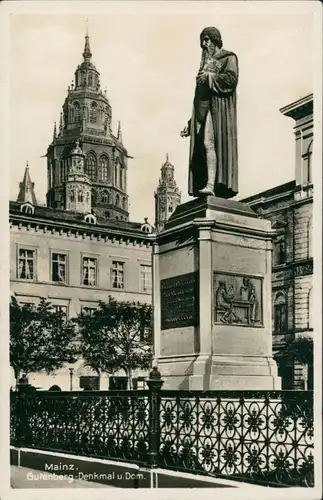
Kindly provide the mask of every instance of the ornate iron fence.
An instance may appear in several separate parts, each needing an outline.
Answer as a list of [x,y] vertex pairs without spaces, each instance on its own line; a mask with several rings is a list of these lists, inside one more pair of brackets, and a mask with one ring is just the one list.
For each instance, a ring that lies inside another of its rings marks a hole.
[[159,453],[160,465],[187,471],[198,471],[212,475],[221,476],[261,483],[300,486],[313,486],[313,395],[309,392],[266,392],[226,391],[191,393],[162,391],[160,406],[160,430]]
[[11,443],[15,446],[72,453],[82,456],[91,456],[129,461],[141,463],[146,463],[148,459],[149,443],[148,396],[142,391],[120,391],[102,392],[98,391],[82,392],[42,392],[15,392],[11,394]]
[[313,434],[313,393],[309,391],[209,391],[172,391],[160,390],[162,381],[149,381],[149,391],[35,392],[11,392],[11,445],[71,453],[78,455],[124,460],[147,465],[265,484],[281,486],[314,486]]

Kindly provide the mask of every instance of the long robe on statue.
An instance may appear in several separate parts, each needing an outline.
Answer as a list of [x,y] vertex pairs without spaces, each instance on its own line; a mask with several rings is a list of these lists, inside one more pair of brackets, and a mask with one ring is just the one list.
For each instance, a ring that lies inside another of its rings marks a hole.
[[[206,134],[214,136],[214,141],[216,157],[216,174],[214,186],[214,192],[217,197],[230,198],[238,194],[238,158],[237,135],[236,89],[238,81],[238,60],[236,55],[221,48],[213,57],[215,70],[210,72],[206,81],[201,85],[196,86],[192,117],[189,123],[190,135],[189,182],[188,191],[191,196],[199,196],[198,191],[204,188],[208,180],[207,164],[204,143]],[[212,120],[206,119],[211,115]]]

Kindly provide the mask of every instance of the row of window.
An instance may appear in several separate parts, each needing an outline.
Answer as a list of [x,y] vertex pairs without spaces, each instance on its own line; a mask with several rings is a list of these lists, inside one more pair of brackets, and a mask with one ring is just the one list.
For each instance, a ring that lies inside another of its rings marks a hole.
[[[98,203],[107,204],[114,204],[119,207],[125,210],[127,209],[127,202],[125,197],[120,197],[120,195],[116,193],[115,198],[107,192],[102,192],[100,197],[96,198],[95,193],[92,193],[92,201],[91,199],[93,205]],[[85,201],[89,204],[90,198],[90,193],[88,192],[85,194],[81,189],[75,189],[74,191],[70,189],[69,196],[69,200],[72,204],[77,200],[78,203],[82,203]],[[115,199],[113,203],[113,198]]]
[[[88,154],[85,165],[85,172],[87,173],[91,180],[99,182],[110,182],[121,189],[125,189],[125,169],[120,163],[116,162],[114,166],[112,166],[107,156],[101,156],[98,167],[96,157],[92,154]],[[68,177],[69,165],[69,160],[60,160],[59,170],[55,173],[53,170],[49,169],[49,185],[51,186],[57,183],[61,183],[66,181]]]
[[99,77],[97,73],[91,71],[87,72],[83,71],[77,71],[76,74],[76,86],[84,85],[84,86],[88,85],[89,86],[95,86],[99,85]]
[[[286,242],[286,234],[279,234],[275,239],[273,243],[273,265],[280,265],[285,263],[287,259]],[[313,254],[312,245],[312,218],[310,218],[307,223],[306,233],[307,235],[307,258],[311,258]]]
[[103,109],[99,108],[98,104],[96,102],[92,102],[88,110],[84,105],[83,109],[78,101],[75,101],[71,110],[70,115],[71,122],[80,122],[83,118],[88,119],[91,123],[95,123],[99,120],[101,121],[105,118],[108,113],[108,108]]
[[122,189],[124,189],[125,181],[125,170],[121,164],[117,160],[113,168],[107,156],[101,156],[99,160],[99,169],[97,164],[97,160],[94,154],[90,153],[86,159],[86,172],[92,180],[99,180],[105,182],[113,182]]
[[[30,249],[19,249],[18,266],[18,279],[35,281],[37,279],[36,266],[36,250]],[[98,287],[98,259],[96,258],[83,256],[81,262],[81,279],[79,284],[90,287]],[[52,253],[51,260],[51,281],[64,284],[68,284],[68,259],[66,254],[62,253]],[[125,289],[125,273],[126,271],[125,262],[112,260],[111,275],[111,288],[120,290]],[[143,292],[150,292],[152,287],[151,266],[144,264],[140,264],[140,290]]]
[[[288,313],[287,302],[286,297],[284,293],[278,293],[274,300],[274,314],[273,323],[275,333],[286,333],[288,330]],[[307,325],[308,329],[313,327],[312,320],[312,289],[308,291],[307,304],[308,318]]]

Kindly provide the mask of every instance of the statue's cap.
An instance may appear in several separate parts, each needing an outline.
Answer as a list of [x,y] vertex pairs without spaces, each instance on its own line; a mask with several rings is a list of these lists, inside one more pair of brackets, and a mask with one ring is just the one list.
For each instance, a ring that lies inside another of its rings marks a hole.
[[203,29],[200,35],[200,39],[201,39],[206,36],[208,36],[212,39],[220,39],[221,41],[221,34],[219,30],[217,28],[213,27],[207,27]]

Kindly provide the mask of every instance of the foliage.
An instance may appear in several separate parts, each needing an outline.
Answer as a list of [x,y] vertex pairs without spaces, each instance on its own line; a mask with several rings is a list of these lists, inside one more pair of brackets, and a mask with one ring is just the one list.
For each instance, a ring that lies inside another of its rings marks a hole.
[[131,388],[132,370],[137,369],[145,370],[151,368],[152,356],[152,332],[151,328],[152,316],[152,309],[151,305],[135,302],[120,302],[109,296],[108,302],[99,302],[99,308],[91,313],[81,313],[75,320],[79,328],[81,353],[86,364],[97,370],[112,374],[122,369],[128,378],[130,388]]
[[300,336],[291,340],[286,342],[286,345],[284,351],[284,357],[289,360],[298,362],[302,364],[313,365],[314,354],[313,349],[314,347],[312,338]]
[[30,304],[19,304],[16,298],[12,296],[10,306],[10,363],[14,371],[17,380],[23,372],[26,374],[39,371],[44,370],[48,373],[60,368],[67,362],[75,362],[77,353],[75,342],[75,325],[71,322],[67,322],[63,312],[54,310],[52,304],[45,299],[41,299],[38,305]]

